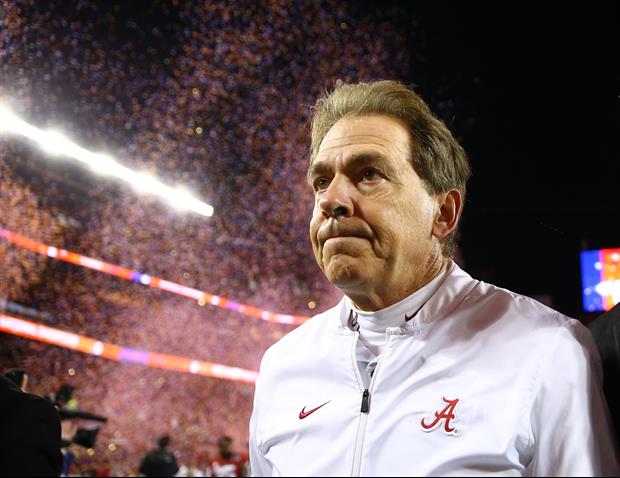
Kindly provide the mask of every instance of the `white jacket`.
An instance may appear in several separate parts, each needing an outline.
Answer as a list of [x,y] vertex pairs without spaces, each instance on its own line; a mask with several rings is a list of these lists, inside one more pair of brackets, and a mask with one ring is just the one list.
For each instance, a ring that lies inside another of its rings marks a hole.
[[366,393],[355,356],[357,336],[346,324],[350,312],[347,299],[297,328],[267,350],[261,364],[250,425],[251,468],[254,476],[460,476],[469,475],[524,476],[568,476],[617,475],[619,471],[605,399],[602,393],[601,361],[586,327],[533,300],[471,278],[454,263],[442,285],[415,316],[403,326],[386,330],[386,345]]

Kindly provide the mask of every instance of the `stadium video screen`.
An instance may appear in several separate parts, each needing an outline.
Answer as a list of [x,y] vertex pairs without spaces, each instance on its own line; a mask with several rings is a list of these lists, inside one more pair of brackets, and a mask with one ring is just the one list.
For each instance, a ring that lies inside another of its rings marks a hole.
[[590,312],[610,310],[615,305],[620,302],[620,248],[607,249],[587,250],[581,252],[581,269],[583,304],[584,310]]

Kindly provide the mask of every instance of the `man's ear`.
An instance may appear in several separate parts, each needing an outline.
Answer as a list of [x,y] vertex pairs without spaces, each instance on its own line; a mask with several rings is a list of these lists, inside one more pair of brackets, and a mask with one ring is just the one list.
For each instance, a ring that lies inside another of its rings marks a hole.
[[433,225],[432,232],[434,236],[441,240],[455,230],[463,206],[462,201],[462,194],[457,190],[453,189],[435,196],[437,201],[438,206]]

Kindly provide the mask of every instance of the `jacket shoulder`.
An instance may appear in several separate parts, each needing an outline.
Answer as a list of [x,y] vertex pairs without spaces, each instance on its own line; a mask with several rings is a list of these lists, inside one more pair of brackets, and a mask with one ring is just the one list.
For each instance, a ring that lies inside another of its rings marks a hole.
[[[475,337],[488,340],[490,344],[495,344],[500,350],[508,349],[511,344],[518,350],[528,349],[528,355],[544,355],[549,344],[557,340],[569,347],[577,345],[585,345],[590,349],[591,341],[589,332],[579,321],[569,317],[534,299],[501,287],[480,281],[471,282],[472,286],[467,285],[470,281],[464,282],[467,291],[462,300],[447,313],[442,314],[443,322],[458,336],[473,340]],[[447,307],[452,307],[448,302]]]
[[581,325],[579,321],[569,317],[554,309],[530,297],[488,283],[480,282],[465,302],[473,302],[501,317],[505,317],[512,321],[521,322],[521,326],[530,326],[535,328],[558,327],[573,327],[577,324]]
[[306,350],[310,351],[314,347],[320,346],[330,334],[336,334],[339,327],[339,317],[341,301],[337,305],[313,317],[293,330],[289,332],[268,348],[263,357],[261,365],[261,373],[266,365],[273,361],[280,361],[286,358],[290,359],[292,355],[298,356]]

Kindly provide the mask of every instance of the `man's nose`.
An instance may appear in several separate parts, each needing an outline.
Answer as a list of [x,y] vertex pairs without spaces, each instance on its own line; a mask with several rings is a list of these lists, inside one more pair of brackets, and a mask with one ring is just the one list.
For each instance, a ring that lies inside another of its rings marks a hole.
[[327,189],[321,195],[319,201],[319,205],[321,213],[325,218],[347,217],[352,216],[354,210],[352,198],[352,185],[344,178],[335,177],[330,183]]

